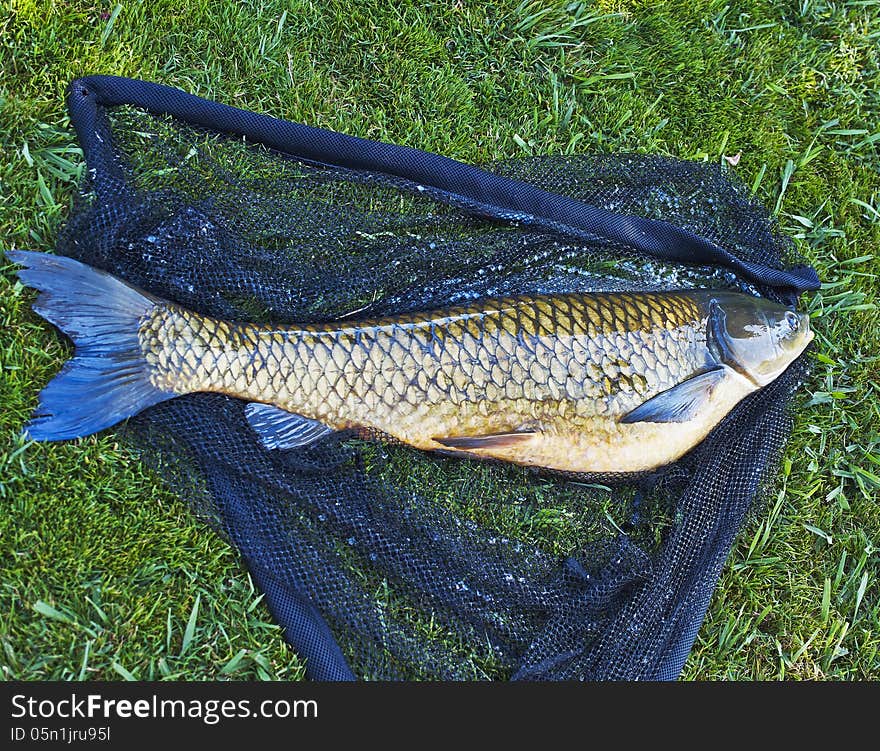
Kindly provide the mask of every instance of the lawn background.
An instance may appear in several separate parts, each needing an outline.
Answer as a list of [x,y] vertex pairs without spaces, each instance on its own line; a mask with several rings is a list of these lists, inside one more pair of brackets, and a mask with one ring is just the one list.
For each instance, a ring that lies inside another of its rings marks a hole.
[[[319,2],[208,2],[193,0],[112,3],[3,1],[0,23],[0,246],[50,251],[84,165],[63,107],[66,84],[77,75],[101,73],[143,78],[282,118],[417,147],[473,163],[525,155],[632,151],[719,162],[740,155],[732,169],[772,211],[825,281],[821,292],[806,299],[817,333],[813,374],[798,397],[796,426],[783,463],[779,494],[766,502],[741,532],[684,672],[684,678],[880,678],[880,510],[880,318],[876,307],[880,219],[880,2],[735,2],[451,3]],[[112,432],[66,444],[26,445],[18,435],[40,391],[68,352],[52,329],[29,310],[33,295],[20,287],[5,261],[0,268],[0,664],[6,679],[301,678],[304,666],[287,648],[234,552],[141,468]]]

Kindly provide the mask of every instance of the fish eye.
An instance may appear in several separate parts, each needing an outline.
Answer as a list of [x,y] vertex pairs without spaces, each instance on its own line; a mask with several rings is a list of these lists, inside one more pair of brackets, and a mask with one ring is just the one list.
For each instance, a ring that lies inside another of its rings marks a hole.
[[785,315],[785,320],[791,332],[797,331],[799,327],[799,318],[797,314],[792,311],[788,311]]

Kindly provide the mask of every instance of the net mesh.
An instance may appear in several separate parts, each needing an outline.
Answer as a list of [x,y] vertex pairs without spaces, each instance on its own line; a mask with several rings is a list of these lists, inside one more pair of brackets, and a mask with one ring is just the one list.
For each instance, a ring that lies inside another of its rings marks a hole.
[[[128,422],[125,433],[166,481],[239,550],[268,592],[297,592],[321,614],[356,677],[376,679],[623,679],[676,677],[688,653],[727,554],[752,501],[771,473],[788,431],[787,404],[805,369],[802,357],[783,377],[739,405],[701,445],[673,466],[638,476],[566,476],[495,463],[449,458],[413,450],[385,439],[340,433],[301,451],[264,450],[244,418],[244,402],[221,395],[195,394],[157,405]],[[534,292],[660,289],[695,287],[733,288],[773,297],[773,289],[750,287],[725,269],[657,262],[603,241],[589,242],[518,222],[484,219],[463,199],[386,175],[307,163],[259,145],[125,105],[99,109],[96,141],[79,198],[60,236],[58,250],[206,315],[260,322],[328,321],[349,315],[381,315],[437,307],[485,296]],[[792,248],[744,188],[714,166],[643,155],[529,158],[492,165],[489,170],[611,210],[673,222],[715,242],[743,259],[783,269],[796,261]]]

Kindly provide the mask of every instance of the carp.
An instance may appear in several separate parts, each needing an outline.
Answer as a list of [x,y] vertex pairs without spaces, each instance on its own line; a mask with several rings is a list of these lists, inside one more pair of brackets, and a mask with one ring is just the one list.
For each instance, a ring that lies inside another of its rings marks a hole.
[[386,435],[416,448],[577,473],[640,472],[671,463],[693,448],[745,397],[772,382],[803,352],[813,337],[808,316],[761,298],[728,290],[580,293],[491,298],[459,306],[393,316],[296,325],[262,325],[209,318],[158,298],[104,272],[65,257],[25,251],[9,251],[24,284],[41,291],[33,309],[73,339],[75,355],[41,393],[39,406],[25,430],[34,441],[61,440],[93,434],[160,402],[193,392],[218,392],[248,401],[244,414],[268,449],[290,449],[316,442],[333,431],[352,430]]

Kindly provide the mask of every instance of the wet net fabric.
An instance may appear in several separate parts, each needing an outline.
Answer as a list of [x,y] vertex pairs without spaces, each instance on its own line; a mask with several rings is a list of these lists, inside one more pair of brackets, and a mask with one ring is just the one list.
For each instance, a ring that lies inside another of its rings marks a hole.
[[[419,452],[383,438],[338,433],[302,450],[270,451],[263,448],[244,417],[245,402],[220,395],[192,394],[150,408],[120,429],[149,465],[239,550],[293,647],[306,658],[308,676],[319,679],[668,679],[677,677],[689,652],[728,552],[752,503],[771,479],[789,428],[788,405],[806,367],[802,357],[777,382],[742,402],[700,446],[674,465],[640,476],[570,476]],[[193,97],[179,102],[174,91],[111,79],[85,79],[72,84],[70,108],[89,167],[79,197],[59,238],[57,251],[111,272],[150,292],[207,315],[259,322],[307,322],[435,308],[480,297],[537,292],[731,287],[789,302],[815,281],[811,270],[798,267],[790,243],[775,232],[765,210],[716,166],[645,156],[544,157],[489,165],[486,173],[510,179],[516,206],[494,204],[493,190],[454,189],[455,169],[430,181],[363,166],[382,163],[375,155],[328,162],[282,149],[274,130],[257,139],[239,110],[203,111]],[[577,205],[663,222],[654,237],[630,221],[605,234]],[[666,224],[698,244],[725,249],[730,263],[708,253],[682,264],[685,242],[661,257]],[[648,240],[662,249],[651,256]]]

